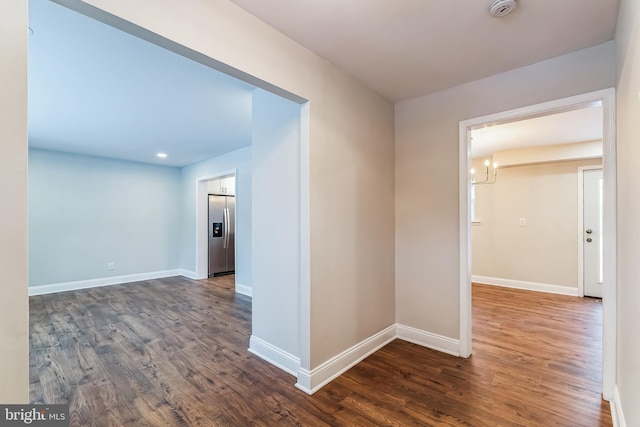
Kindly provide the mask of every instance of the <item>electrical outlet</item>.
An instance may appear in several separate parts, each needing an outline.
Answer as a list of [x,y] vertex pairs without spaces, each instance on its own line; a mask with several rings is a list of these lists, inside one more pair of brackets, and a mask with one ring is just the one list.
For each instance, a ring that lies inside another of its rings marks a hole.
[[526,218],[521,218],[520,217],[519,222],[520,227],[526,227]]
[[115,270],[115,263],[113,262],[108,262],[107,268],[110,272],[111,271]]

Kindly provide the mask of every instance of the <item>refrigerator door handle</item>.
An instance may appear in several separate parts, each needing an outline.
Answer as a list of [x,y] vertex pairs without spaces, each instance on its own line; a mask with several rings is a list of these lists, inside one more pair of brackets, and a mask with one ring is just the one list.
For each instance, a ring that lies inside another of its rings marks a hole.
[[227,209],[227,248],[231,247],[230,246],[230,234],[231,230],[230,216],[230,212],[228,208]]
[[229,210],[226,208],[224,208],[224,219],[223,217],[224,223],[224,248],[227,249],[229,244]]

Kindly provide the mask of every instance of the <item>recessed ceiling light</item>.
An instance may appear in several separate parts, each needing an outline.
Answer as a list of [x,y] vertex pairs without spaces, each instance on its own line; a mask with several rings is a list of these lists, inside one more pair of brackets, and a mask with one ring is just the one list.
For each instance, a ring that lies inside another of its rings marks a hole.
[[162,158],[166,158],[167,156],[167,154],[162,152],[158,152],[157,155],[157,157]]

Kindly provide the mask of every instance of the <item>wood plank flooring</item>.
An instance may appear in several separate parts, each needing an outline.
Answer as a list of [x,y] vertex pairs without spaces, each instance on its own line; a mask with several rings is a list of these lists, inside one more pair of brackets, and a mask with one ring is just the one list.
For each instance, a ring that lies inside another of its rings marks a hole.
[[71,403],[72,426],[286,426],[291,425],[400,426],[611,426],[609,405],[600,398],[601,331],[601,305],[597,300],[553,295],[478,285],[473,288],[474,354],[470,359],[460,359],[396,339],[311,397],[293,387],[296,379],[247,352],[251,321],[251,299],[233,293],[233,275],[195,282],[181,277],[40,296],[30,297],[30,396],[32,403]]

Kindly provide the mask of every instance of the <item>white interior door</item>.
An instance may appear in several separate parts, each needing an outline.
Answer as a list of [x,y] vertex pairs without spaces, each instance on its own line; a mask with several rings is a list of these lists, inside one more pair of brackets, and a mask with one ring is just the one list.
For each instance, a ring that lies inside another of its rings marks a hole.
[[602,227],[603,187],[603,180],[602,169],[589,169],[583,171],[583,237],[582,241],[583,249],[583,262],[584,294],[585,296],[602,298],[603,270],[603,250]]

